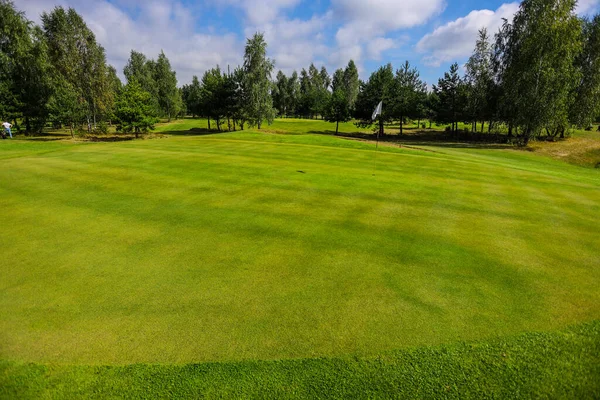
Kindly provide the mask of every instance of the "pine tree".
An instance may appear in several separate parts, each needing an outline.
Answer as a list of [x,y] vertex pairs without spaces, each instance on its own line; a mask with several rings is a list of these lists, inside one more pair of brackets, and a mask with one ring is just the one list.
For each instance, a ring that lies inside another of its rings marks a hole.
[[420,80],[418,72],[416,68],[411,68],[410,64],[407,60],[404,65],[396,71],[392,91],[392,102],[391,106],[394,117],[399,119],[400,123],[400,134],[403,134],[404,119],[407,118],[417,117],[418,111],[418,107],[423,98],[422,94],[426,93],[426,86],[424,82]]
[[458,73],[459,68],[457,62],[451,65],[449,72],[444,73],[444,77],[439,79],[438,84],[433,86],[433,90],[438,99],[436,113],[436,121],[443,123],[451,123],[451,132],[457,132],[458,128],[458,122],[463,119],[466,100],[466,95],[463,82]]

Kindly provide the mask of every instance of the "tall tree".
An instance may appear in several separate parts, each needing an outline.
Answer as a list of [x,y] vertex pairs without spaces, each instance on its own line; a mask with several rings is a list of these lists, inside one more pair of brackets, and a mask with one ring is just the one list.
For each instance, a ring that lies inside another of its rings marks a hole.
[[438,101],[437,100],[436,120],[442,123],[451,123],[451,132],[456,132],[458,128],[458,122],[463,119],[466,100],[465,88],[463,82],[458,73],[459,68],[457,62],[451,65],[449,72],[445,72],[444,77],[439,79],[438,84],[433,86],[433,90],[437,97]]
[[512,103],[511,113],[507,115],[509,124],[519,127],[521,143],[526,144],[532,136],[540,133],[544,127],[554,135],[558,133],[563,133],[568,123],[568,112],[572,99],[571,95],[579,80],[578,73],[575,67],[575,59],[581,50],[581,25],[574,13],[576,0],[524,0],[514,18],[512,24],[506,23],[500,34],[506,36],[498,40],[504,43],[501,59],[503,74],[502,78],[504,103]]
[[219,92],[221,88],[221,82],[223,78],[220,67],[218,66],[204,72],[202,79],[200,102],[201,107],[200,107],[202,115],[207,117],[208,121],[208,129],[211,129],[211,118],[216,122],[218,131],[221,129],[222,110],[220,106],[219,97]]
[[253,37],[247,40],[244,58],[245,85],[244,89],[246,93],[245,113],[250,126],[256,126],[260,129],[264,120],[271,124],[274,118],[275,112],[270,92],[271,88],[271,75],[275,63],[266,56],[267,43],[265,42],[263,34],[256,33]]
[[177,115],[181,106],[181,101],[180,94],[177,88],[177,80],[175,71],[172,70],[170,62],[162,50],[154,64],[153,79],[157,89],[157,99],[162,115],[166,116],[170,122],[172,116]]
[[123,89],[119,95],[116,102],[115,112],[121,126],[121,129],[125,132],[134,132],[137,138],[140,133],[145,133],[154,128],[154,124],[158,121],[155,114],[155,109],[152,100],[152,95],[143,89],[136,79],[132,79]]
[[0,112],[3,118],[16,122],[18,118],[24,118],[27,131],[40,131],[44,125],[48,111],[46,105],[52,93],[52,86],[49,60],[47,54],[47,47],[41,30],[28,21],[22,12],[18,12],[10,1],[0,0],[0,99]]
[[400,134],[403,134],[404,119],[407,118],[417,117],[420,103],[424,100],[423,94],[426,93],[426,84],[419,78],[419,74],[416,68],[411,68],[410,64],[407,60],[404,65],[399,69],[396,72],[392,90],[393,91],[391,107],[394,117],[399,119],[400,123]]
[[482,133],[484,128],[484,121],[491,119],[490,99],[492,98],[493,82],[493,72],[492,49],[486,28],[482,28],[478,34],[478,39],[473,53],[466,64],[466,81],[468,85],[468,106],[469,116],[473,123],[473,130],[476,131],[477,121],[481,121],[482,125]]
[[289,111],[289,98],[290,98],[288,90],[289,90],[288,79],[280,69],[277,74],[276,78],[275,85],[273,92],[273,105],[281,116],[286,116]]
[[287,83],[287,91],[289,98],[289,114],[295,116],[299,113],[300,99],[300,83],[297,72],[293,71],[292,75],[288,78]]
[[576,66],[580,72],[581,79],[576,87],[574,95],[575,101],[571,104],[570,119],[572,123],[580,127],[586,128],[594,122],[596,117],[600,112],[600,14],[597,14],[593,19],[582,21],[583,27],[583,50],[576,60]]
[[393,114],[392,102],[393,94],[394,72],[391,64],[387,64],[372,73],[367,81],[361,83],[359,92],[356,103],[355,116],[359,119],[358,126],[368,127],[374,123],[371,119],[373,111],[380,101],[383,101],[382,113],[378,119],[379,130],[380,134],[384,134],[384,123],[393,120]]
[[48,45],[50,60],[57,75],[69,83],[72,88],[78,91],[79,98],[86,110],[86,120],[89,131],[95,124],[97,118],[106,115],[113,95],[108,82],[109,75],[104,48],[97,43],[93,32],[89,29],[81,16],[72,7],[67,10],[61,7],[56,7],[51,13],[44,12],[41,16],[44,32]]
[[184,99],[188,113],[192,113],[192,116],[200,115],[201,95],[201,86],[197,76],[195,74],[192,79],[192,83],[189,85],[185,85],[184,95]]
[[350,60],[345,68],[343,77],[345,89],[347,93],[347,97],[350,108],[353,109],[355,105],[358,96],[360,85],[359,76],[357,68],[353,60]]
[[339,131],[339,122],[348,122],[351,118],[351,109],[348,90],[344,77],[344,70],[338,69],[334,74],[332,82],[332,91],[325,113],[325,118],[327,121],[336,123],[336,135]]

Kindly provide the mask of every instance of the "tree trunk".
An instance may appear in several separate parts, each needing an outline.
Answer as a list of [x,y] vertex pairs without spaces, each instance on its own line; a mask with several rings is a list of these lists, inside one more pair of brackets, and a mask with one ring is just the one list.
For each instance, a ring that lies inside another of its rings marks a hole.
[[420,129],[420,117],[418,118],[417,129]]
[[339,121],[340,120],[336,121],[336,135],[338,134],[339,130]]
[[208,130],[212,130],[211,129],[210,117],[207,118],[208,122]]
[[236,131],[236,121],[237,120],[233,119],[233,130]]
[[508,131],[508,137],[513,137],[513,132],[512,134],[513,129],[512,124],[509,124]]
[[400,135],[403,135],[403,118],[401,115],[400,122]]
[[70,132],[73,139],[74,137],[74,130],[73,123],[71,123],[70,126]]
[[262,122],[259,118],[259,120],[257,124],[258,130],[262,129],[261,128]]

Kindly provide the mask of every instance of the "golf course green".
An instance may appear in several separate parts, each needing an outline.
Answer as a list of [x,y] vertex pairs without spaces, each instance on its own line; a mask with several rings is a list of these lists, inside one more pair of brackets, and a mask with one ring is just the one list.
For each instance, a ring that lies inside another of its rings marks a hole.
[[[380,355],[390,366],[448,357],[445,351],[471,355],[470,343],[488,343],[501,354],[504,338],[518,345],[512,357],[531,354],[540,363],[565,357],[545,379],[543,386],[569,378],[576,385],[547,389],[550,397],[579,387],[578,395],[598,395],[598,362],[600,316],[600,171],[513,149],[439,144],[404,146],[382,145],[316,133],[332,124],[281,120],[264,132],[252,131],[207,134],[188,131],[199,122],[188,120],[158,127],[165,134],[152,139],[104,143],[27,139],[0,141],[0,250],[0,393],[7,398],[16,394],[37,397],[38,392],[25,393],[26,388],[56,370],[64,380],[81,374],[109,382],[108,370],[119,380],[132,363],[152,375],[153,367],[176,383],[186,364],[213,365],[225,395],[240,396],[228,383],[262,375],[251,368],[320,369],[334,375],[352,369],[366,380]],[[310,397],[310,387],[289,385],[271,392],[280,397]],[[485,386],[486,393],[514,388],[507,379]],[[572,359],[559,350],[572,347],[586,356]],[[547,340],[555,344],[559,353],[545,354]],[[383,385],[374,397],[399,390]],[[339,391],[328,397],[349,397],[352,393]],[[424,396],[445,389],[443,381]],[[461,396],[450,382],[448,395]],[[341,369],[335,359],[354,363]],[[578,344],[556,344],[576,338]],[[571,375],[569,367],[586,371]],[[585,332],[586,341],[571,332]],[[464,372],[449,369],[455,378]],[[466,364],[477,370],[472,357]],[[351,123],[339,127],[351,131]]]

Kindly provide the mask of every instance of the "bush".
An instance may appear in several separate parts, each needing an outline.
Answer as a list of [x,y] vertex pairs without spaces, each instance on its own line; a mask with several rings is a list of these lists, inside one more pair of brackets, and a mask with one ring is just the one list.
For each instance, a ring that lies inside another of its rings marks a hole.
[[99,134],[108,134],[108,129],[109,131],[108,124],[105,122],[99,122],[94,129],[93,132]]
[[585,131],[591,131],[593,130],[593,126],[591,125],[587,127],[586,126]]
[[425,129],[426,128],[426,124],[424,123],[422,123],[421,126],[422,129]]

